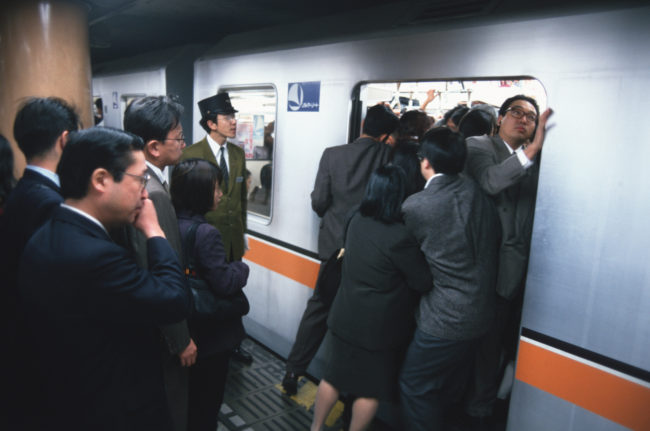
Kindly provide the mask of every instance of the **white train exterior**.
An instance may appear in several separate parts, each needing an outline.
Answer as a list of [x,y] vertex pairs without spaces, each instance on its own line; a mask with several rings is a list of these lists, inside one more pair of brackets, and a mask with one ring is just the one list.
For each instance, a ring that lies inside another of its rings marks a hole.
[[[548,105],[555,110],[543,153],[522,322],[522,334],[508,422],[508,430],[591,430],[650,429],[650,173],[644,165],[650,158],[650,139],[648,89],[650,85],[650,6],[572,15],[507,19],[489,18],[450,21],[406,32],[377,34],[345,41],[255,52],[233,53],[225,41],[194,62],[193,91],[193,117],[192,142],[203,138],[196,101],[220,92],[262,88],[275,94],[275,110],[269,114],[275,122],[271,203],[269,215],[248,214],[249,253],[243,257],[252,268],[246,292],[252,308],[244,323],[250,335],[284,357],[288,354],[315,277],[319,219],[311,209],[310,197],[320,156],[325,148],[346,143],[356,130],[358,85],[369,82],[430,81],[535,78],[544,86]],[[294,84],[319,83],[318,110],[294,110],[291,105],[299,96]],[[110,99],[119,86],[142,78],[134,75],[96,77],[93,85]],[[319,355],[309,371],[319,377],[322,367]],[[161,85],[152,92],[162,94],[168,90]],[[160,79],[156,70],[145,79]]]

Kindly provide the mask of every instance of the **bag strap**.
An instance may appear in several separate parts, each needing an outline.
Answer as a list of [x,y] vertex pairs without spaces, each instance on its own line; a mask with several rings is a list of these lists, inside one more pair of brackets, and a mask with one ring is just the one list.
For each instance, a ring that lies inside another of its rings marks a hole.
[[194,250],[196,239],[196,234],[198,227],[201,223],[199,222],[194,222],[187,230],[183,246],[185,267],[185,273],[188,277],[190,275],[196,278],[196,263],[194,257]]

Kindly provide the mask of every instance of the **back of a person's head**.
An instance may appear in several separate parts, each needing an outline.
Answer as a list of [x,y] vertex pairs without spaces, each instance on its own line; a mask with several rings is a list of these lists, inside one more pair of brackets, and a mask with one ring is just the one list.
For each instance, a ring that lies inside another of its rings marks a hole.
[[176,102],[173,97],[167,96],[149,96],[134,100],[128,106],[124,115],[124,129],[129,132],[141,137],[145,143],[151,140],[157,140],[161,141],[166,138],[169,131],[177,127],[184,109],[183,106]]
[[467,138],[473,136],[491,135],[496,125],[495,117],[488,112],[482,109],[475,109],[473,108],[462,117],[459,126],[459,131]]
[[398,135],[401,137],[417,137],[418,139],[432,126],[433,122],[431,118],[425,112],[418,110],[411,110],[404,113],[399,119]]
[[399,166],[391,165],[386,165],[376,169],[370,177],[363,199],[360,206],[360,211],[362,215],[366,216],[385,223],[393,223],[401,220],[401,206],[406,196],[405,187],[405,175],[403,170]]
[[363,133],[370,136],[377,138],[384,134],[390,134],[396,130],[399,124],[399,119],[389,108],[382,104],[370,107],[367,111],[363,127]]
[[461,133],[455,132],[446,127],[442,127],[432,129],[425,134],[421,141],[420,155],[428,160],[436,173],[441,173],[451,175],[459,174],[463,169],[467,154],[467,149],[464,137]]
[[464,106],[460,106],[454,111],[450,117],[451,122],[457,126],[458,126],[462,118],[470,109]]
[[0,135],[0,205],[3,205],[7,198],[15,183],[14,172],[14,159],[11,145],[7,139],[2,135]]
[[60,98],[51,97],[47,98],[30,98],[20,107],[15,119],[13,131],[16,142],[28,161],[35,157],[42,156],[48,153],[54,146],[57,140],[64,131],[76,131],[79,127],[79,118],[73,107]]
[[421,173],[420,164],[418,156],[420,145],[414,141],[399,141],[393,151],[392,158],[392,164],[401,167],[405,174],[405,179],[406,197],[423,189],[425,181]]
[[195,158],[191,158],[182,161],[175,167],[172,173],[170,193],[171,193],[172,202],[177,212],[185,211],[195,214],[203,215],[213,208],[215,187],[222,182],[222,172],[217,166],[210,162],[202,159]]
[[106,169],[117,183],[123,179],[125,170],[134,162],[133,151],[142,151],[144,146],[142,139],[132,134],[117,129],[98,127],[88,129],[70,134],[70,138],[63,151],[62,156],[57,168],[57,173],[60,179],[63,198],[81,199],[86,196],[92,173],[99,168]]

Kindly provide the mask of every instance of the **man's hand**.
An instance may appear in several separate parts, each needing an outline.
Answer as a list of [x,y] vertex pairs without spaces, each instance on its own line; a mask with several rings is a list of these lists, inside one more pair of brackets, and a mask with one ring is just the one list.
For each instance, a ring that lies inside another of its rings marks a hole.
[[533,160],[537,154],[541,151],[544,143],[545,135],[547,128],[547,122],[549,118],[553,113],[553,109],[548,108],[540,116],[535,135],[531,143],[526,146],[524,153],[529,160]]
[[143,205],[133,224],[135,228],[136,228],[143,232],[147,239],[157,236],[165,237],[164,233],[160,227],[155,208],[152,201],[148,198],[143,200]]
[[183,367],[189,367],[193,365],[196,361],[197,355],[197,348],[193,340],[190,338],[190,342],[186,348],[179,355],[180,362]]

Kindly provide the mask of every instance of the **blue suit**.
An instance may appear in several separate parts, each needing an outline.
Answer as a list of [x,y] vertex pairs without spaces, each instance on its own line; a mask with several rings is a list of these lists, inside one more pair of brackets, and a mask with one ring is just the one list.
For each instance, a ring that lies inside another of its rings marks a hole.
[[149,271],[139,268],[130,252],[114,243],[100,226],[85,217],[61,206],[46,224],[32,236],[25,249],[19,270],[18,285],[28,323],[27,341],[33,348],[45,404],[38,409],[44,424],[53,429],[90,430],[168,430],[170,424],[162,378],[158,325],[186,320],[191,308],[191,299],[176,255],[165,239],[156,237],[147,240]]

